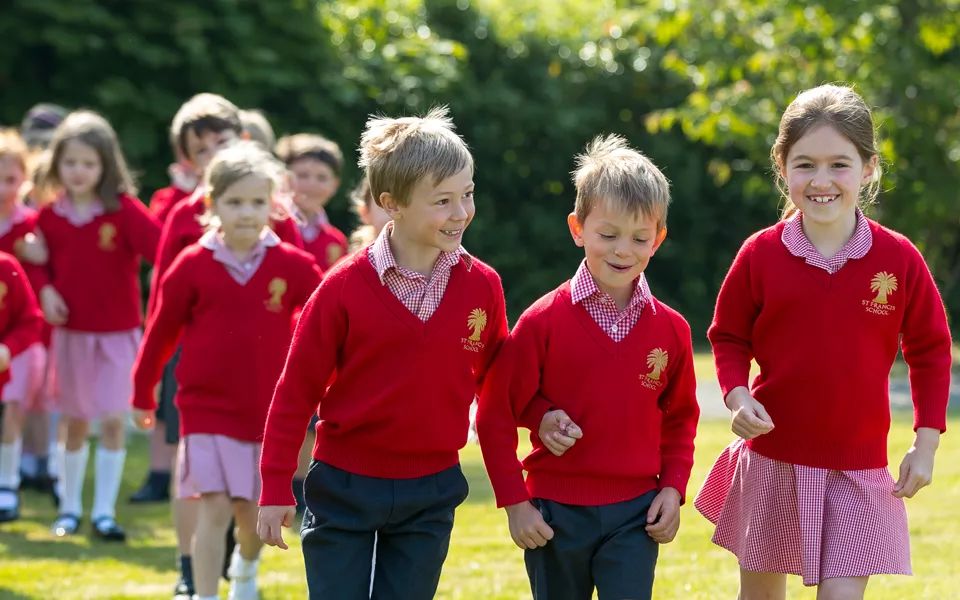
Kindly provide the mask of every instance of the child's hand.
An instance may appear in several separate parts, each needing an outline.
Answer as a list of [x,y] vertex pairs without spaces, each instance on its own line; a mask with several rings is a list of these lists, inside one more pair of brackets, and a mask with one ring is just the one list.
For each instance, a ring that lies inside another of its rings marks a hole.
[[156,420],[154,411],[150,411],[141,409],[134,409],[132,417],[135,425],[139,430],[149,431],[154,429]]
[[734,433],[743,439],[748,440],[770,432],[774,427],[774,423],[762,404],[755,400],[746,387],[740,386],[730,391],[725,400],[726,405],[732,412],[731,428]]
[[561,456],[571,447],[575,444],[576,440],[582,438],[582,430],[570,418],[564,410],[552,410],[544,414],[538,432],[539,437],[549,451],[557,456]]
[[528,500],[523,502],[505,507],[508,517],[508,525],[511,536],[516,545],[522,549],[533,549],[544,546],[554,535],[553,529],[546,523],[538,510]]
[[48,285],[43,287],[40,293],[40,300],[41,306],[45,319],[52,325],[62,325],[66,323],[69,313],[67,306],[62,297],[52,285]]
[[918,428],[914,444],[907,453],[900,465],[899,472],[899,477],[894,487],[893,495],[902,498],[912,498],[921,488],[925,487],[931,483],[935,455],[939,442],[940,430],[929,428]]
[[49,256],[48,250],[42,235],[31,233],[26,234],[23,238],[16,241],[13,247],[15,255],[21,262],[38,265],[43,265],[47,263]]
[[288,506],[262,506],[259,510],[257,526],[257,534],[265,544],[278,547],[284,550],[288,549],[287,545],[284,541],[282,535],[282,528],[291,526],[296,516],[296,510],[294,505]]
[[9,367],[11,359],[11,353],[8,346],[5,344],[0,344],[0,372],[6,371]]
[[665,487],[655,497],[647,513],[647,524],[645,528],[649,536],[658,543],[663,544],[671,542],[675,537],[678,531],[680,522],[679,518],[680,502],[681,497],[679,491],[671,487]]

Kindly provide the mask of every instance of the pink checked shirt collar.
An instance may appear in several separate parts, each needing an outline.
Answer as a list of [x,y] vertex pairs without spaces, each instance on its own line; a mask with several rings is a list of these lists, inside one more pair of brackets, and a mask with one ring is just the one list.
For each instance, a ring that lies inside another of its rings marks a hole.
[[[584,258],[571,281],[571,296],[574,304],[580,303],[594,296],[596,301],[616,305],[613,300],[607,293],[601,291],[590,273]],[[634,310],[640,311],[645,305],[649,304],[654,314],[656,314],[656,306],[644,273],[636,281],[634,292],[628,305],[623,312]]]
[[241,285],[245,285],[254,275],[264,260],[268,248],[275,246],[280,243],[280,239],[270,228],[264,228],[259,240],[245,260],[241,262],[233,252],[228,249],[224,242],[221,234],[217,231],[212,230],[205,233],[198,242],[203,247],[212,251],[214,260],[224,265],[231,277]]
[[823,257],[806,236],[802,228],[802,214],[798,212],[786,221],[781,236],[782,242],[792,255],[805,259],[806,263],[824,270],[831,274],[835,273],[846,264],[848,260],[861,258],[866,255],[872,246],[872,234],[869,223],[861,211],[857,209],[857,221],[854,233],[844,246],[833,256],[828,259]]
[[302,211],[297,211],[295,222],[298,224],[303,240],[308,243],[312,242],[318,238],[324,226],[330,223],[326,211],[322,209],[311,217],[306,216]]
[[51,207],[54,213],[65,219],[72,225],[76,227],[81,227],[91,222],[97,217],[103,215],[105,211],[103,205],[99,199],[94,200],[85,214],[81,214],[76,208],[73,203],[65,194],[61,194],[53,203]]
[[[368,255],[382,283],[386,283],[387,272],[392,270],[409,279],[426,279],[423,275],[405,268],[398,265],[390,247],[389,238],[393,230],[393,222],[388,222],[375,241],[369,248]],[[452,252],[441,252],[433,268],[430,280],[434,280],[439,271],[448,271],[462,259],[468,271],[472,268],[473,258],[462,246]]]
[[19,202],[16,202],[10,215],[5,219],[0,219],[0,237],[7,235],[13,228],[15,226],[26,221],[33,211],[29,208]]

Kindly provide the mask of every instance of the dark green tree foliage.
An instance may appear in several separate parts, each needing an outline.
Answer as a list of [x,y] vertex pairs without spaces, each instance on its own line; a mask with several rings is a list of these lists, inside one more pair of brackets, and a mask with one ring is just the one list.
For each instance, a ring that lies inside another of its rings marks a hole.
[[[45,100],[100,109],[114,123],[147,191],[163,185],[170,154],[165,130],[180,102],[197,91],[221,92],[242,107],[261,107],[279,133],[303,130],[321,131],[339,142],[350,158],[369,113],[411,114],[445,102],[477,158],[478,213],[467,246],[503,274],[511,316],[573,273],[582,254],[571,244],[564,220],[573,205],[572,159],[595,134],[622,133],[663,168],[674,186],[668,240],[647,271],[657,295],[689,316],[699,344],[710,318],[717,288],[740,242],[751,232],[776,220],[779,203],[767,157],[781,111],[799,90],[829,81],[853,82],[877,109],[884,139],[885,187],[876,215],[915,240],[930,261],[954,319],[960,314],[960,176],[960,49],[960,0],[933,2],[912,0],[836,3],[666,0],[651,3],[512,0],[358,0],[339,2],[212,0],[202,3],[173,0],[161,3],[80,0],[17,0],[3,8],[0,31],[0,121],[14,124],[32,103]],[[348,230],[353,224],[342,200],[330,210],[334,220]],[[357,180],[356,166],[349,164],[344,184]]]

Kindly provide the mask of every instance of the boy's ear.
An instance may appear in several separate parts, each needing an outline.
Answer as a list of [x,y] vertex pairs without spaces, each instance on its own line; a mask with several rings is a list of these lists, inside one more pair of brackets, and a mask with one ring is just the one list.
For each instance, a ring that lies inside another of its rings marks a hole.
[[395,197],[389,192],[381,192],[379,199],[379,203],[381,207],[393,220],[397,220],[400,216],[400,208]]
[[664,227],[659,230],[656,236],[653,246],[653,251],[656,252],[656,251],[664,241],[667,235],[667,229],[665,225]]
[[570,213],[567,218],[567,223],[572,237],[577,247],[583,247],[584,243],[583,238],[583,226],[575,213]]

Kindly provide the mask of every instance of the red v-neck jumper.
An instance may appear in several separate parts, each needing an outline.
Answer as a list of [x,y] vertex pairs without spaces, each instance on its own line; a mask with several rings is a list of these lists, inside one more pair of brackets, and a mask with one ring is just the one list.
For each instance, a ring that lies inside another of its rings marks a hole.
[[214,259],[212,251],[197,244],[191,245],[178,256],[162,280],[156,309],[149,319],[133,372],[134,388],[132,405],[145,411],[156,409],[153,390],[179,341],[182,345],[182,355],[176,371],[178,386],[176,402],[181,411],[181,435],[199,433],[219,434],[246,441],[260,441],[268,407],[290,343],[292,315],[304,304],[319,282],[321,275],[310,254],[284,243],[267,249],[263,262],[246,285],[238,283],[221,263]]
[[[629,500],[655,488],[675,487],[683,498],[693,462],[694,440],[698,418],[690,327],[680,314],[657,300],[655,314],[650,306],[645,307],[627,337],[617,343],[598,325],[581,303],[573,304],[568,281],[527,308],[504,344],[481,394],[477,426],[486,468],[492,482],[498,506],[507,506],[535,497],[576,505],[600,505]],[[563,409],[583,430],[583,437],[560,458],[547,451],[536,432],[546,408]],[[530,427],[532,450],[520,463],[517,459],[517,425]],[[521,470],[528,472],[525,483]]]
[[887,466],[887,436],[891,419],[888,392],[890,370],[899,349],[908,365],[916,426],[945,430],[951,363],[951,340],[942,300],[921,254],[907,238],[870,220],[873,245],[863,258],[851,260],[833,275],[790,253],[781,240],[783,221],[755,234],[744,242],[722,285],[708,336],[713,346],[719,381],[724,397],[735,387],[747,385],[751,357],[756,359],[761,371],[749,388],[771,416],[775,429],[746,443],[755,452],[783,462],[837,470],[873,469]]
[[262,490],[260,505],[294,505],[290,482],[296,469],[298,453],[311,413],[317,412],[319,419],[313,457],[347,471],[366,476],[401,479],[425,476],[458,464],[458,450],[466,444],[469,406],[507,329],[504,298],[498,274],[476,258],[469,270],[463,260],[454,266],[441,304],[425,323],[419,319],[381,282],[365,251],[357,252],[329,271],[303,311],[268,415],[261,460]]

